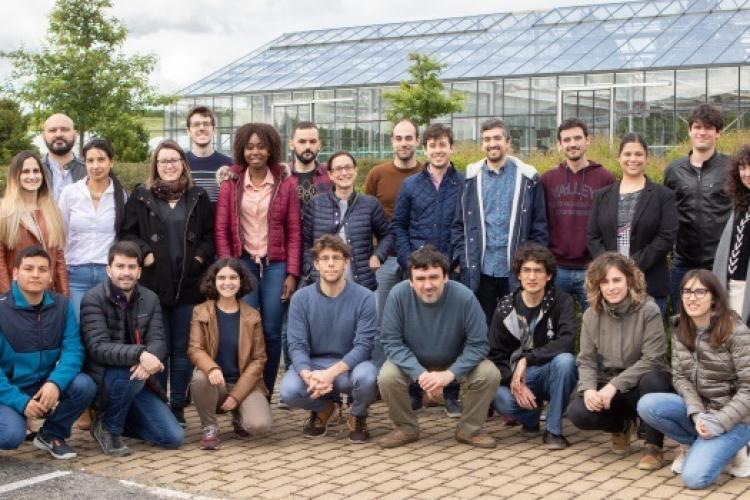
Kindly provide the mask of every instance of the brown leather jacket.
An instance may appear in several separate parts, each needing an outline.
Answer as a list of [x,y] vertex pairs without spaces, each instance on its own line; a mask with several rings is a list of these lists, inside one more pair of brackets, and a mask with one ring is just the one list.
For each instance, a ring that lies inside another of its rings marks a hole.
[[[22,225],[19,226],[19,241],[13,250],[0,243],[0,293],[5,293],[10,290],[10,286],[13,279],[13,270],[18,252],[32,245],[45,246],[36,237],[32,232]],[[69,296],[68,277],[64,256],[63,249],[58,247],[45,248],[51,257],[50,267],[52,275],[52,282],[50,287],[53,291]],[[45,239],[47,234],[46,223],[42,215],[41,211],[36,211],[37,222]]]
[[[260,314],[256,310],[240,300],[240,322],[238,348],[238,365],[241,371],[241,375],[229,394],[240,403],[258,386],[268,395],[267,390],[262,379],[262,373],[267,359]],[[215,360],[218,353],[219,341],[219,335],[214,300],[209,300],[195,306],[191,323],[188,355],[192,363],[207,376],[212,369],[221,369]]]

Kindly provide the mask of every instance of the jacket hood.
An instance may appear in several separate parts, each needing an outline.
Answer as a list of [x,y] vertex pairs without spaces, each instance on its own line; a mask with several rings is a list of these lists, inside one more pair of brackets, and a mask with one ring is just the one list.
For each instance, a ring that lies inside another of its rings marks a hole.
[[[519,173],[532,180],[537,174],[537,170],[531,165],[526,163],[514,156],[508,155],[506,159],[513,161],[517,168]],[[476,177],[481,170],[481,167],[486,163],[486,158],[477,162],[467,165],[466,169],[465,178],[468,179]]]

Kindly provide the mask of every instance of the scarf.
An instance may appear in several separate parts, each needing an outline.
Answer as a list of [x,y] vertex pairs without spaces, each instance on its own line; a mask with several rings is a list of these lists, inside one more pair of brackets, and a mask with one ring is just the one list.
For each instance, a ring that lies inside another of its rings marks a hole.
[[179,179],[172,181],[165,181],[159,178],[155,180],[151,188],[151,190],[155,197],[168,202],[171,201],[176,201],[180,199],[187,190],[187,179],[181,176]]

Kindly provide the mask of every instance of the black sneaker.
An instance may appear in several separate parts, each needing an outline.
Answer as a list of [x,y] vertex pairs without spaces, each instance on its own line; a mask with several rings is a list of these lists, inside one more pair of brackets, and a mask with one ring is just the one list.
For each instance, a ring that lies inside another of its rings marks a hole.
[[77,453],[63,439],[57,438],[47,438],[43,432],[38,432],[33,441],[33,445],[40,450],[47,450],[55,459],[71,459],[77,457]]
[[457,399],[446,399],[444,408],[447,416],[451,418],[460,418],[462,414],[462,407],[460,403]]
[[171,410],[176,419],[180,426],[184,429],[187,427],[185,418],[184,413],[184,408],[178,408],[172,407]]
[[540,428],[539,426],[533,427],[528,427],[522,424],[521,433],[522,434],[529,437],[533,437],[538,436],[540,432]]
[[567,440],[564,436],[554,434],[548,431],[545,431],[543,437],[543,442],[546,446],[547,449],[554,450],[560,450],[565,449],[570,446],[569,442]]
[[421,394],[418,398],[416,395],[410,395],[411,407],[413,411],[416,411],[422,408],[423,404]]
[[120,435],[116,435],[109,432],[104,429],[103,422],[100,418],[92,424],[90,432],[95,441],[99,444],[103,452],[108,455],[117,457],[129,455],[131,450],[123,443]]

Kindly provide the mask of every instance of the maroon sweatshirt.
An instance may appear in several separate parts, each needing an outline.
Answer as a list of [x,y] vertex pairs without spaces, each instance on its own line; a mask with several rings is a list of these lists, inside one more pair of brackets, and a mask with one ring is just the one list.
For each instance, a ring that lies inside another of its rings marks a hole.
[[594,192],[613,183],[614,175],[599,164],[589,160],[589,165],[574,174],[564,161],[556,168],[546,172],[540,177],[544,187],[549,233],[549,248],[557,260],[557,264],[564,267],[583,269],[592,260],[587,248],[586,228],[592,208]]

